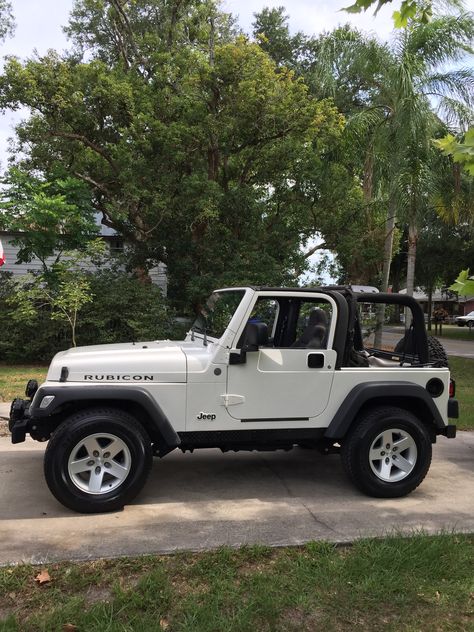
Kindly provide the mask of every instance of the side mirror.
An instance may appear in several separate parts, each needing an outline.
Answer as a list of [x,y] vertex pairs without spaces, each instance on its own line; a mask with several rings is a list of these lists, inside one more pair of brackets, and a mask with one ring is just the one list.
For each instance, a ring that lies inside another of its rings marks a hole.
[[260,346],[264,346],[268,344],[268,327],[266,323],[248,323],[243,333],[242,350],[248,352],[257,351]]
[[268,326],[264,323],[248,323],[246,326],[239,342],[240,349],[230,351],[229,358],[229,364],[232,365],[246,363],[246,356],[247,352],[253,352],[258,351],[259,347],[268,344]]

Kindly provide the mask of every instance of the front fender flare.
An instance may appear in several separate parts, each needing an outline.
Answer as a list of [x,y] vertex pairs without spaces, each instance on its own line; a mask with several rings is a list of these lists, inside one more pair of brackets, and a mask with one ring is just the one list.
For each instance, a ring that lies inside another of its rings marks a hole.
[[[177,447],[181,442],[178,435],[156,400],[152,397],[146,389],[139,387],[107,386],[103,385],[85,386],[60,385],[56,386],[41,386],[34,397],[29,410],[29,417],[36,419],[43,419],[55,414],[63,406],[87,401],[94,402],[106,401],[117,402],[132,402],[141,406],[147,413],[155,430],[157,430],[169,448]],[[54,399],[49,406],[43,409],[38,406],[46,395],[54,395]]]
[[391,405],[396,405],[406,409],[412,409],[415,405],[418,411],[421,411],[424,421],[430,421],[439,431],[446,426],[438,409],[429,393],[421,386],[410,382],[396,381],[392,382],[379,382],[363,383],[354,387],[348,394],[325,432],[324,437],[328,439],[340,439],[344,437],[357,416],[362,407],[373,402],[378,405],[383,405],[384,400],[389,401]]

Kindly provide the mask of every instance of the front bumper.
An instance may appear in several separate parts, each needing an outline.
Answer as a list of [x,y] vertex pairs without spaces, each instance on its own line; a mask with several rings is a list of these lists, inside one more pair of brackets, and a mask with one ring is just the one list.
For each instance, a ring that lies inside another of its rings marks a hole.
[[10,410],[9,425],[9,429],[12,435],[12,443],[15,444],[25,441],[26,433],[30,432],[30,423],[31,419],[29,414],[30,400],[25,400],[17,398],[13,400]]

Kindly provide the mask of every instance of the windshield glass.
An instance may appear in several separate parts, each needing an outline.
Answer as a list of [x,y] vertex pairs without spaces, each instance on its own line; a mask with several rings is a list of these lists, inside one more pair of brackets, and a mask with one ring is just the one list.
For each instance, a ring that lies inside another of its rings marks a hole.
[[195,332],[204,334],[206,332],[209,337],[220,338],[224,333],[229,324],[231,319],[245,294],[245,290],[230,290],[222,292],[213,292],[201,310],[194,323],[192,328]]

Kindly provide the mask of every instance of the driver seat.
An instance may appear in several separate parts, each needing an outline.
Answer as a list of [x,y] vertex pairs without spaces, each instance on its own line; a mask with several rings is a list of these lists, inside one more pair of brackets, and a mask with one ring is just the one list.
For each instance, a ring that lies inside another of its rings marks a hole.
[[318,349],[325,348],[327,331],[328,329],[328,318],[326,312],[320,308],[314,308],[310,313],[307,326],[305,328],[302,334],[291,346],[291,348],[314,348]]

